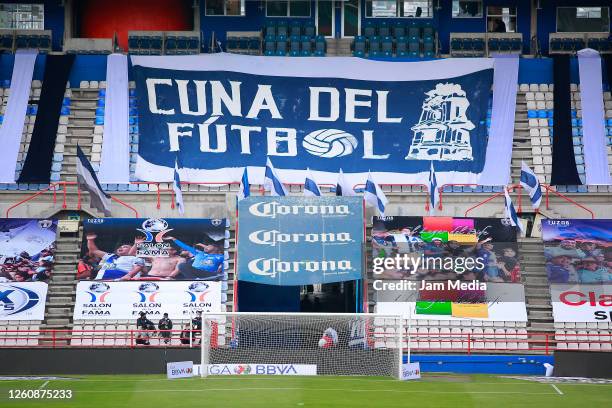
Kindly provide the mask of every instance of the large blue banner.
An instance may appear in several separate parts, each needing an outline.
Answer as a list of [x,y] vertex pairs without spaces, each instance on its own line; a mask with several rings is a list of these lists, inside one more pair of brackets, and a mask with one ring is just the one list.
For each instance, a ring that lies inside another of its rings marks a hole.
[[239,280],[266,284],[287,286],[337,282],[342,281],[362,279],[362,251],[364,235],[362,199],[357,197],[267,197],[250,197],[239,202],[238,213],[238,257],[237,268]]
[[[264,60],[242,57],[242,68],[235,68],[236,56],[219,56],[184,60],[178,65],[165,57],[134,57],[134,77],[136,82],[140,123],[139,156],[135,175],[142,180],[170,181],[177,159],[183,181],[229,182],[239,180],[243,167],[248,167],[251,180],[258,183],[263,177],[263,167],[269,155],[284,183],[303,183],[306,168],[313,171],[319,183],[334,183],[340,167],[353,184],[365,182],[367,172],[371,171],[380,183],[412,183],[426,180],[432,161],[443,182],[473,182],[483,169],[487,150],[487,110],[493,79],[493,64],[486,59],[450,64],[446,61],[400,63],[359,60],[359,66],[368,68],[366,73],[354,72],[355,58],[297,59],[304,62],[289,62],[285,59]],[[303,72],[309,64],[313,74]],[[329,70],[322,72],[320,65],[328,66]]]

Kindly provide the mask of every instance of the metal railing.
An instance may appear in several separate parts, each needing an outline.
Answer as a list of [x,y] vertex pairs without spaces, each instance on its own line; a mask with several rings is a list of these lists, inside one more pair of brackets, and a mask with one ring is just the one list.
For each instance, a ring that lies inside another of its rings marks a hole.
[[[67,186],[76,186],[78,196],[77,209],[81,210],[81,191],[77,182],[56,182],[9,207],[4,215],[8,218],[12,210],[48,192],[53,192],[53,205],[57,204],[57,194],[61,194],[63,210],[67,208]],[[549,185],[541,184],[544,191],[544,202],[546,210],[550,210],[550,196],[553,195],[587,212],[595,220],[595,215],[592,210],[566,195],[559,192]],[[154,186],[154,191],[156,195],[156,208],[161,210],[161,199],[162,193],[169,194],[171,202],[170,208],[174,209],[176,205],[174,192],[172,188],[162,188],[162,185],[169,185],[169,182],[149,182],[142,181],[129,183],[135,185],[141,185]],[[429,197],[429,186],[425,184],[380,184],[381,187],[420,187],[426,195],[425,210],[429,211],[431,203]],[[479,184],[465,184],[449,183],[438,187],[438,211],[443,209],[444,196],[446,187],[475,187]],[[232,185],[239,185],[239,182],[181,182],[181,185],[189,186],[193,185],[215,187],[227,187],[229,192]],[[523,194],[523,187],[519,184],[514,184],[507,187],[509,192],[517,192],[517,212],[522,214]],[[465,211],[465,217],[473,210],[505,194],[502,191],[491,195]],[[112,200],[134,212],[135,216],[139,217],[138,211],[131,205],[116,197],[111,195]],[[334,188],[332,184],[320,184],[319,187]],[[354,185],[353,189],[363,188],[364,183]],[[296,183],[285,183],[289,186],[303,185]],[[263,194],[263,186],[259,186],[259,192]]]
[[[576,333],[539,333],[535,332],[499,333],[420,333],[414,327],[403,336],[402,348],[414,351],[463,353],[489,353],[534,352],[548,355],[558,350],[603,351],[612,352],[612,330],[605,333],[598,332]],[[138,329],[120,330],[76,330],[3,330],[0,339],[0,348],[103,348],[174,347],[183,348],[200,346],[200,331],[187,329],[179,330],[142,330]],[[397,348],[398,333],[390,333],[378,326],[368,333],[368,347],[373,348]],[[221,348],[229,345],[231,336],[219,333],[216,325],[212,330],[211,347]],[[316,342],[311,346],[316,348]]]
[[[56,205],[58,200],[57,193],[61,194],[62,200],[62,209],[68,209],[67,200],[67,186],[76,186],[77,194],[77,209],[80,210],[82,201],[81,198],[81,190],[77,182],[60,181],[52,183],[44,189],[34,193],[8,208],[5,213],[5,217],[9,218],[12,210],[48,192],[52,192],[53,196],[53,204]],[[111,200],[129,209],[134,212],[136,218],[140,217],[138,211],[131,205],[111,195]]]

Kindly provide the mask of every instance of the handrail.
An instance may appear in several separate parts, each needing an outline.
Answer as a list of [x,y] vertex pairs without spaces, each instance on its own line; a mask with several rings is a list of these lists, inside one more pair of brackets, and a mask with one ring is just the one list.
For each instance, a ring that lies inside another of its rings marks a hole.
[[[580,345],[601,345],[597,348],[591,348],[592,351],[604,351],[612,352],[612,333],[590,332],[583,333],[529,332],[524,328],[514,329],[515,333],[509,333],[507,328],[503,333],[485,332],[485,327],[479,334],[472,331],[457,333],[430,333],[418,333],[419,328],[413,326],[407,335],[403,336],[402,349],[410,348],[414,350],[465,352],[469,355],[475,352],[494,352],[539,351],[548,355],[557,350],[575,350],[588,351]],[[75,329],[5,330],[4,341],[0,348],[14,348],[32,347],[70,348],[85,347],[102,348],[168,347],[191,347],[200,343],[201,331],[190,327],[180,329],[160,330],[125,329],[121,330]],[[374,327],[368,333],[367,339],[371,346],[376,347],[376,343],[388,341],[394,345],[384,347],[397,347],[397,333],[389,333],[382,327]],[[144,345],[136,344],[136,339],[142,336],[153,344]],[[171,340],[191,338],[189,343],[173,344]],[[169,334],[169,342],[165,343],[166,337],[159,335],[163,332]],[[210,346],[217,347],[219,343],[212,341]],[[604,344],[610,344],[609,348],[601,349]],[[213,332],[212,336],[217,337],[219,332]],[[123,344],[113,344],[119,339]],[[186,331],[188,337],[181,336]],[[564,343],[564,348],[558,345]],[[492,326],[488,329],[496,330]]]
[[[67,209],[67,186],[77,186],[77,209],[81,211],[81,190],[78,182],[61,181],[52,183],[47,187],[31,195],[8,208],[5,213],[5,218],[9,218],[12,210],[36,198],[49,191],[53,191],[53,204],[57,204],[57,188],[61,187],[63,199],[62,204],[62,209]],[[139,213],[134,207],[111,195],[110,198],[114,201],[134,212],[137,219],[139,217]]]
[[592,219],[595,219],[595,216],[592,210],[591,210],[577,202],[553,189],[552,189],[550,185],[542,185],[542,187],[546,190],[545,197],[546,209],[550,209],[549,206],[549,193],[551,192],[567,201],[576,206],[586,211],[590,214]]
[[[427,193],[426,196],[425,210],[429,212],[430,206],[429,193],[429,186],[426,184],[418,183],[412,184],[390,183],[387,183],[383,184],[378,184],[381,188],[384,186],[395,187],[393,186],[406,187],[420,187],[424,188]],[[365,183],[360,183],[353,186],[353,190],[357,189],[357,188],[362,186],[365,187]]]
[[[469,212],[491,201],[497,197],[504,195],[504,191],[496,193],[495,194],[480,202],[474,206],[473,206],[469,208],[465,211],[464,216],[467,217]],[[512,186],[508,186],[507,190],[508,192],[512,192],[516,187],[517,189],[517,185],[510,185]],[[506,187],[503,188],[506,189]]]
[[[594,212],[585,206],[579,203],[567,196],[555,190],[550,185],[540,184],[545,191],[545,208],[550,211],[550,201],[549,197],[551,193],[580,208],[589,213],[594,220],[595,216]],[[517,213],[522,213],[522,199],[523,191],[521,184],[515,184],[508,186],[507,191],[512,192],[518,189],[517,198]],[[464,216],[467,216],[469,212],[483,205],[504,194],[503,191],[494,194],[465,211]],[[440,204],[442,200],[442,188],[446,186],[460,185],[458,184],[447,184],[440,188]]]

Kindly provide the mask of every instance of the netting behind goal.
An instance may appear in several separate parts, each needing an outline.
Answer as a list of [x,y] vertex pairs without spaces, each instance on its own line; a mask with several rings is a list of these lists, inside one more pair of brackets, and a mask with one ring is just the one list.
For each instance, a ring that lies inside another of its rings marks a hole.
[[[224,365],[251,365],[255,364],[302,365],[316,366],[316,375],[343,375],[398,376],[401,354],[401,349],[396,346],[405,342],[400,333],[404,333],[399,316],[387,316],[360,314],[265,313],[225,313],[205,316],[202,337],[202,375],[208,375],[207,367],[218,367]],[[384,342],[379,341],[380,324],[383,320],[387,329]]]

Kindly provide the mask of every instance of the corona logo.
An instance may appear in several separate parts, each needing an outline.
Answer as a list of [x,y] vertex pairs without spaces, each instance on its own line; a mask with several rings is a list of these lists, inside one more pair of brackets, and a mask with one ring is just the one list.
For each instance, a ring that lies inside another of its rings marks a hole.
[[302,242],[309,243],[345,243],[354,242],[351,238],[350,233],[346,232],[332,233],[282,233],[277,230],[258,230],[249,234],[249,240],[255,244],[273,246],[284,243],[298,243]]
[[249,207],[249,212],[253,215],[260,217],[276,218],[277,216],[290,215],[298,215],[302,214],[309,215],[350,215],[350,213],[348,205],[284,205],[275,201],[270,202],[259,202],[254,204]]

